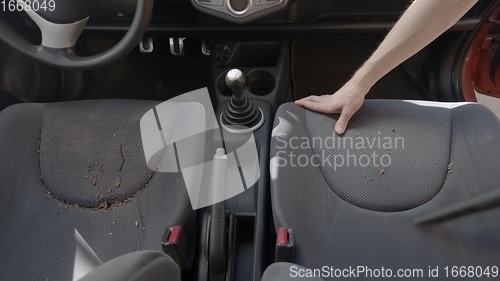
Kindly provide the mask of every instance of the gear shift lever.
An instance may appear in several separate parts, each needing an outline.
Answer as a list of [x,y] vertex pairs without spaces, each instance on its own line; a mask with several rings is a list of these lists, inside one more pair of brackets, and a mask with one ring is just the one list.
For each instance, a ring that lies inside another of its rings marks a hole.
[[226,84],[231,91],[234,99],[241,100],[244,98],[243,91],[244,86],[245,88],[246,82],[246,77],[244,73],[240,70],[236,69],[231,69],[227,74],[225,78],[225,80]]
[[[227,131],[234,133],[246,133],[255,131],[264,123],[264,117],[260,109],[250,100],[244,96],[244,88],[246,84],[246,78],[244,73],[238,69],[232,69],[227,74],[225,78],[226,84],[232,93],[232,97],[221,117],[221,126]],[[246,127],[245,129],[239,128],[242,126]]]

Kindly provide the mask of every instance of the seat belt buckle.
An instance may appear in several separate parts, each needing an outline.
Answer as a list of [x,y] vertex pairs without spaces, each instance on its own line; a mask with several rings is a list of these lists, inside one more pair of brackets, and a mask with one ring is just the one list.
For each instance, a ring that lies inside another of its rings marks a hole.
[[173,259],[178,265],[181,270],[184,270],[186,266],[187,260],[185,253],[187,253],[187,241],[184,233],[181,226],[174,226],[170,227],[167,227],[162,239],[161,244],[163,251]]
[[283,227],[278,228],[277,236],[275,250],[275,262],[294,262],[294,250],[295,246],[294,241],[294,236],[293,229],[287,229]]

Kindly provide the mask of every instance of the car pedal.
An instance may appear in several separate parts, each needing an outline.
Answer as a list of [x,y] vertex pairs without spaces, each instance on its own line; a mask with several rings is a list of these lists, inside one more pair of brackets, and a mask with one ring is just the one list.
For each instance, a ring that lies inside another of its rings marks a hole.
[[169,38],[170,51],[172,55],[177,56],[183,56],[185,55],[184,48],[184,41],[186,38],[184,37],[174,38],[170,37],[172,38]]
[[153,38],[149,37],[147,38],[142,38],[142,39],[139,43],[139,48],[141,53],[152,53],[154,49],[154,43]]
[[212,39],[210,38],[204,38],[202,39],[201,48],[202,54],[206,56],[210,56],[211,52]]

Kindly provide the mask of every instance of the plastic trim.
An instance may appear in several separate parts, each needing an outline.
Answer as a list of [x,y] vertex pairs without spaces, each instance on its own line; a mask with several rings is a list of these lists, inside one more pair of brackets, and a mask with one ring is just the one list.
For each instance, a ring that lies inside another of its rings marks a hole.
[[258,124],[250,128],[245,129],[233,128],[224,124],[222,118],[223,114],[221,114],[219,118],[220,124],[221,127],[226,131],[233,134],[246,134],[251,133],[257,130],[264,124],[265,120],[265,116],[262,110],[259,107],[259,111],[261,112],[261,119]]
[[[34,21],[39,28],[41,32],[42,36],[42,45],[49,48],[63,49],[66,48],[73,47],[76,43],[81,33],[84,29],[89,17],[74,23],[66,24],[58,24],[50,22],[42,17],[32,10],[25,10],[26,14]],[[27,4],[22,0],[15,0],[23,6]]]

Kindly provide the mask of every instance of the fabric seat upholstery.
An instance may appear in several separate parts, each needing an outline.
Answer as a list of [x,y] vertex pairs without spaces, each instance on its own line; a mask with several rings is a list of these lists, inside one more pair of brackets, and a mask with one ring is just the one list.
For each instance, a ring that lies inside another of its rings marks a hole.
[[316,277],[311,277],[307,276],[306,272],[308,269],[296,264],[284,262],[272,263],[268,268],[267,268],[263,274],[261,281],[283,281],[302,280],[319,281],[323,281],[323,279]]
[[[428,226],[413,226],[413,219],[430,211],[470,197],[500,185],[500,123],[494,114],[482,105],[463,103],[413,102],[390,100],[367,100],[359,112],[353,118],[345,135],[341,137],[334,136],[333,129],[339,115],[326,115],[309,111],[290,103],[281,106],[276,115],[271,146],[271,185],[273,214],[276,227],[293,228],[295,241],[295,263],[313,269],[326,265],[341,269],[359,265],[371,268],[389,268],[393,269],[420,268],[426,272],[429,266],[493,266],[500,263],[500,234],[499,208]],[[348,140],[347,146],[326,145],[328,137],[338,141],[360,138],[371,139],[378,136],[404,139],[404,147],[351,147]],[[365,165],[366,161],[359,163],[359,157],[374,152],[379,155],[389,155],[392,162],[387,166]],[[353,166],[354,159],[351,155],[351,166],[334,164],[334,155],[341,155],[347,160],[347,150],[358,158],[357,166]],[[304,144],[305,140],[316,141],[316,146]],[[291,161],[291,152],[295,155],[294,166]],[[329,154],[332,164],[324,160]],[[302,155],[302,163],[297,162]],[[314,159],[306,164],[306,159]]]
[[[78,267],[89,270],[122,255],[141,250],[163,251],[160,242],[168,226],[180,225],[189,242],[195,236],[195,214],[191,206],[181,173],[156,173],[147,168],[140,140],[141,136],[139,122],[144,113],[160,103],[156,101],[111,100],[107,101],[84,101],[47,104],[25,104],[15,105],[0,112],[0,225],[1,232],[0,247],[0,280],[74,280]],[[187,257],[192,251],[192,247],[184,250]]]
[[141,251],[131,253],[115,258],[100,266],[83,277],[80,281],[97,281],[101,280],[112,281],[139,281],[143,280],[154,281],[161,281],[165,280],[174,281],[180,281],[181,279],[180,272],[177,264],[166,254],[156,251]]

